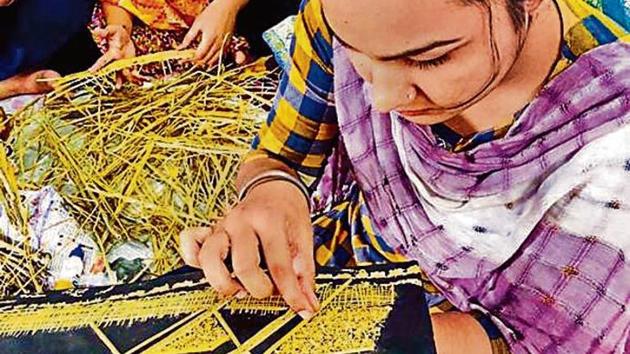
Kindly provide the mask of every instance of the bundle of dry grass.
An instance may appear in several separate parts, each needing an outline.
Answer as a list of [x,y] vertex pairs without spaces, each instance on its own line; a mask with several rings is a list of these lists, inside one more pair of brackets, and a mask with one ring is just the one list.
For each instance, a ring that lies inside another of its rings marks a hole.
[[[19,294],[34,291],[42,291],[42,281],[45,271],[46,258],[32,249],[28,239],[17,240],[8,238],[5,234],[0,239],[0,296],[12,294]],[[6,155],[7,147],[3,144],[0,149],[0,204],[1,211],[15,228],[15,232],[28,235],[28,213],[25,207],[21,202],[15,170]],[[9,230],[2,230],[3,234]]]
[[[115,63],[95,74],[82,73],[67,77],[58,82],[58,88],[46,97],[43,108],[27,108],[10,118],[11,134],[9,138],[12,166],[1,160],[3,192],[10,188],[14,194],[4,193],[4,203],[9,210],[21,211],[13,219],[24,221],[23,209],[15,209],[17,191],[52,186],[60,193],[73,217],[90,233],[104,253],[117,240],[131,239],[152,243],[155,258],[150,271],[160,275],[180,264],[177,235],[184,227],[212,224],[234,201],[233,181],[238,163],[246,151],[275,90],[275,85],[270,73],[259,63],[242,68],[207,72],[195,69],[141,86],[128,84],[118,91],[114,89],[115,71],[152,62],[161,62],[168,77],[170,62],[191,56],[191,52],[167,52]],[[27,251],[28,245],[9,245],[17,250],[5,254],[0,241],[0,268],[12,268],[14,273],[33,260]],[[37,277],[34,270],[29,276],[34,285]],[[24,261],[13,264],[9,259],[17,258]],[[17,178],[10,177],[14,167]],[[26,286],[21,290],[37,288]]]

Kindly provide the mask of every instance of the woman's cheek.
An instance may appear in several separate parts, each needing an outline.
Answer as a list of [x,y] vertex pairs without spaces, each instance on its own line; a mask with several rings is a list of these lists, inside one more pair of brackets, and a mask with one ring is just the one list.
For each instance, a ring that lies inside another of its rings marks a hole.
[[347,50],[349,60],[353,64],[354,68],[358,75],[366,81],[371,83],[372,79],[370,65],[370,60],[366,56],[355,53],[349,50]]
[[491,67],[485,60],[479,60],[474,57],[454,57],[443,65],[443,66],[421,71],[416,70],[415,77],[416,86],[421,88],[426,96],[433,102],[438,105],[443,107],[447,107],[459,104],[470,99],[480,92],[484,87],[487,81],[492,75]]

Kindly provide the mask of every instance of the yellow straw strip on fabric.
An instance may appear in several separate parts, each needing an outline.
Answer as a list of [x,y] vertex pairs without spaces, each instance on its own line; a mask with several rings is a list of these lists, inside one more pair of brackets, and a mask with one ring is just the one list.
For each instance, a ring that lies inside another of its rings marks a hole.
[[229,326],[225,320],[221,315],[218,310],[214,310],[212,314],[216,320],[217,320],[222,328],[228,335],[237,347],[241,346],[241,344],[233,330]]
[[89,323],[89,326],[97,336],[103,343],[111,352],[113,354],[120,354],[120,352],[116,347],[100,328],[93,323]]
[[53,332],[70,330],[89,326],[91,322],[97,325],[121,324],[194,312],[205,310],[211,310],[218,305],[218,297],[212,291],[203,290],[181,293],[173,293],[145,298],[127,300],[107,301],[91,304],[87,304],[83,302],[73,303],[65,303],[25,306],[3,311],[0,315],[0,335],[13,335],[46,331]]
[[[352,282],[352,279],[348,279],[346,282],[339,286],[326,298],[321,302],[321,307],[320,311],[324,311],[338,295],[342,293]],[[290,337],[292,333],[296,332],[302,328],[308,321],[303,320],[293,328],[292,328],[290,332],[286,334],[279,340],[274,343],[269,349],[265,351],[265,354],[271,354],[286,341]],[[295,315],[294,313],[290,312],[290,314]]]
[[[211,289],[192,290],[188,287],[203,283],[187,281],[180,284],[167,285],[149,290],[140,290],[132,293],[107,297],[105,301],[98,298],[107,295],[107,290],[96,294],[95,300],[66,303],[40,304],[7,306],[11,303],[0,303],[4,307],[0,314],[0,335],[13,335],[23,333],[35,333],[41,331],[61,331],[90,326],[90,322],[99,325],[124,323],[191,313],[204,310],[212,311],[223,307],[231,311],[253,313],[263,313],[289,309],[279,295],[263,300],[248,298],[240,300],[232,299],[226,303]],[[353,305],[366,307],[373,306],[387,306],[393,304],[394,298],[390,285],[372,285],[361,280],[378,279],[416,274],[413,266],[406,270],[400,269],[370,273],[362,271],[355,274],[318,274],[318,280],[343,280],[345,285],[351,278],[359,283],[352,286],[342,286],[320,285],[317,292],[321,298],[326,299],[322,303],[337,306]],[[416,279],[398,280],[401,283],[419,283]]]
[[201,310],[191,313],[187,316],[176,322],[172,324],[163,330],[148,338],[144,341],[138,344],[132,348],[125,352],[125,354],[133,354],[141,350],[145,347],[150,343],[161,337],[166,333],[170,332],[174,329],[179,327],[186,323],[190,322],[190,321],[207,310]]

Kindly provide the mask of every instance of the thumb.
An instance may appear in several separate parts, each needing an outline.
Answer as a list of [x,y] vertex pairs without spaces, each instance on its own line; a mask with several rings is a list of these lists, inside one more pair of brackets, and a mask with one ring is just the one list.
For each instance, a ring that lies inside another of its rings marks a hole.
[[200,268],[198,257],[203,241],[212,233],[212,228],[208,227],[197,227],[186,229],[180,233],[180,242],[181,254],[186,264],[193,267]]

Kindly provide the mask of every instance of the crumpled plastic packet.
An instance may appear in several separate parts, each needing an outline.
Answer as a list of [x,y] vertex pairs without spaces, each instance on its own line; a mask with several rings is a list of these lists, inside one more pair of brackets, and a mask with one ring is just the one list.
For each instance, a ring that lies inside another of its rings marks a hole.
[[[51,187],[45,187],[38,191],[25,191],[21,193],[22,201],[27,208],[29,213],[30,244],[33,249],[49,256],[48,275],[45,286],[47,290],[61,290],[81,285],[88,286],[108,285],[114,283],[116,279],[110,279],[105,272],[105,258],[95,242],[89,235],[82,231],[80,226],[64,207],[62,197]],[[23,242],[24,238],[11,223],[5,212],[0,207],[0,230],[4,236],[16,242]]]
[[153,258],[153,252],[150,246],[141,242],[133,240],[120,242],[112,246],[107,255],[107,260],[118,281],[121,282],[128,282],[140,279],[143,280],[148,276],[147,271]]
[[290,67],[291,57],[290,48],[294,33],[294,27],[296,16],[290,16],[285,19],[273,27],[263,33],[262,37],[270,48],[277,63],[284,71],[288,71]]
[[[24,95],[12,97],[4,100],[0,100],[0,107],[4,110],[6,114],[12,114],[18,111],[26,106],[30,104],[37,99],[44,95],[39,94],[34,95]],[[44,102],[40,100],[41,101],[34,103],[38,106],[41,106]]]

